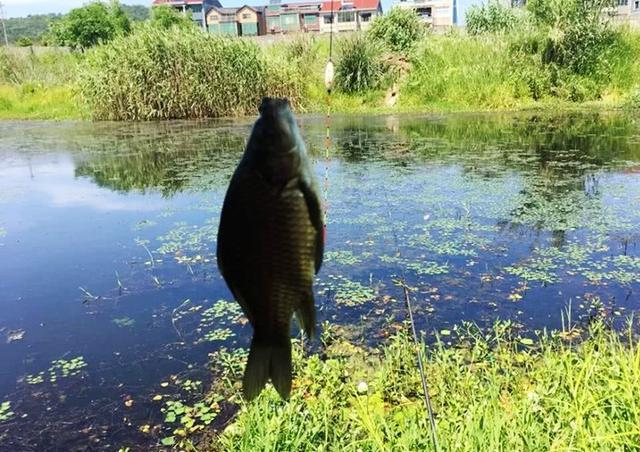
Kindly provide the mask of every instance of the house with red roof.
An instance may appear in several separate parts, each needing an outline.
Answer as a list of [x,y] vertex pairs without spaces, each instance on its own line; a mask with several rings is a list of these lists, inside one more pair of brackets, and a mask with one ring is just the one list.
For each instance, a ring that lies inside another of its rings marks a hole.
[[333,29],[334,32],[347,31],[357,31],[367,29],[374,18],[382,15],[382,6],[380,0],[336,0],[330,1],[324,0],[322,4],[320,27],[320,32],[329,32]]

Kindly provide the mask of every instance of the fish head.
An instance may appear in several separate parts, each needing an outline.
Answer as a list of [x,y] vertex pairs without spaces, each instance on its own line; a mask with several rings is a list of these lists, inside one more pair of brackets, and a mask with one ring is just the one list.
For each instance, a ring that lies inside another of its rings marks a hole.
[[287,99],[264,97],[259,107],[260,117],[256,124],[261,136],[261,140],[263,144],[268,144],[266,147],[268,151],[277,153],[298,150],[303,142],[293,113]]

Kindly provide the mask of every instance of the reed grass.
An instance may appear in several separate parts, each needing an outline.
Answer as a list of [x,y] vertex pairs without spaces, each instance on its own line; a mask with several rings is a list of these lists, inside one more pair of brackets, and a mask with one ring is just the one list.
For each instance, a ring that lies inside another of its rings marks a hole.
[[256,44],[248,40],[225,38],[203,33],[195,29],[174,28],[167,31],[146,25],[129,36],[119,38],[90,52],[81,71],[80,84],[81,93],[96,120],[138,120],[240,116],[254,113],[263,95],[286,96],[295,104],[300,101],[302,87],[294,68],[278,60],[270,61],[265,58]]

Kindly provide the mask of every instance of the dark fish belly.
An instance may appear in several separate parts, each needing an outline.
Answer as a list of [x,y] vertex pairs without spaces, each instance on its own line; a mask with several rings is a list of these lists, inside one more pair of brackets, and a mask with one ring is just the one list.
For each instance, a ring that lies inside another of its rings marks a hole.
[[235,266],[234,274],[241,274],[233,289],[254,328],[255,335],[269,337],[289,337],[291,317],[302,301],[311,295],[314,271],[315,233],[302,193],[297,188],[289,188],[280,193],[273,190],[265,190],[263,185],[253,181],[241,190],[242,195],[236,201],[244,204],[238,212],[250,212],[250,218],[241,218],[243,213],[224,218],[226,231],[218,246],[223,246],[224,267]]

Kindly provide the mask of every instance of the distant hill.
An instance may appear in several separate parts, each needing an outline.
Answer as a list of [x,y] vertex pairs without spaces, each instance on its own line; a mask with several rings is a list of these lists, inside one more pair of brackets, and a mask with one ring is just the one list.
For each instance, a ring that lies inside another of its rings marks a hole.
[[140,5],[124,5],[123,3],[122,7],[125,12],[132,20],[137,21],[142,21],[146,20],[150,18],[150,8],[146,6]]
[[[51,21],[61,18],[63,14],[45,14],[41,15],[30,15],[26,17],[10,18],[5,21],[5,24],[8,38],[11,43],[15,43],[19,38],[29,38],[35,43],[40,42],[49,29],[49,25]],[[124,11],[133,21],[144,21],[150,17],[150,8],[142,5],[121,5]]]
[[5,21],[5,25],[9,41],[13,43],[21,38],[29,38],[35,42],[39,42],[45,33],[48,31],[49,23],[53,20],[61,18],[62,14],[48,14],[44,15],[31,15],[26,17],[10,18]]

